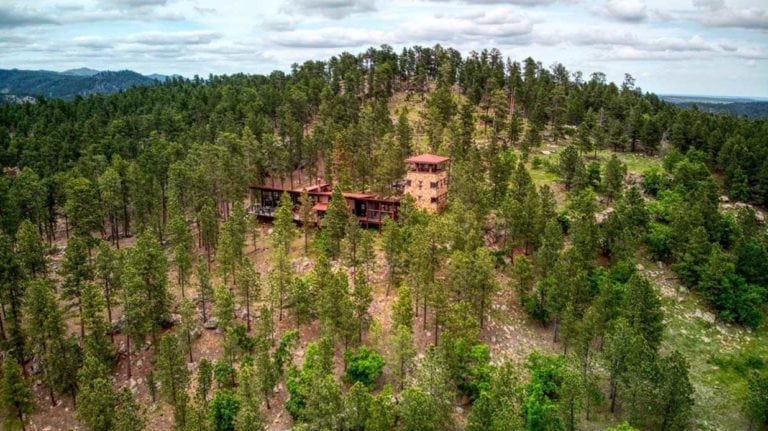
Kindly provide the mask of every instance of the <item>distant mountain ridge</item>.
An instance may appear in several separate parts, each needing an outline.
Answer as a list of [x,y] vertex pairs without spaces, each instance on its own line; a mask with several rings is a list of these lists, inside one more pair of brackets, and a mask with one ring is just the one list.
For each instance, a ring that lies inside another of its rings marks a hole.
[[72,99],[77,96],[86,96],[92,94],[111,94],[138,85],[153,85],[166,80],[168,76],[155,74],[146,76],[130,70],[112,71],[100,71],[84,67],[61,72],[38,70],[0,69],[0,101],[15,103],[27,101],[34,97],[41,96],[48,98]]
[[739,117],[746,117],[756,119],[768,119],[768,101],[763,98],[729,97],[699,96],[671,95],[661,95],[660,98],[670,103],[682,108],[696,108],[703,112],[732,115]]

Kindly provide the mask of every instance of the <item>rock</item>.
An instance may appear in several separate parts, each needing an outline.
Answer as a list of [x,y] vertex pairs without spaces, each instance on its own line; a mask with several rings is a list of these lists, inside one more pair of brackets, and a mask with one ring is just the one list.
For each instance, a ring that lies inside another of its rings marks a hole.
[[112,329],[113,333],[118,334],[120,334],[124,328],[126,324],[126,321],[123,315],[118,319],[116,319],[112,321]]
[[139,368],[143,367],[143,361],[144,360],[140,359],[136,362],[136,367]]
[[638,263],[636,266],[636,269],[639,271],[644,271],[645,269],[643,265]]
[[175,326],[181,323],[181,318],[180,314],[173,313],[172,315],[171,313],[171,324]]
[[662,269],[665,267],[664,263],[661,261],[657,261],[657,266]]
[[610,214],[614,212],[614,209],[610,207],[600,212],[595,214],[595,220],[597,224],[601,224],[608,218]]
[[196,326],[191,330],[190,334],[193,339],[197,339],[201,337],[202,333],[202,327],[198,326]]
[[460,406],[456,406],[455,409],[456,413],[460,415],[462,415],[464,413],[464,409]]
[[214,317],[211,318],[203,324],[203,327],[206,329],[216,329],[218,325],[218,320]]
[[729,197],[725,195],[721,195],[719,198],[719,201],[723,203],[727,203],[731,201],[730,200]]
[[642,185],[643,181],[643,176],[637,173],[630,172],[625,175],[624,179],[627,184],[632,185],[638,185],[636,186]]
[[552,153],[551,151],[547,150],[543,150],[542,149],[541,154],[546,155],[551,155]]
[[31,374],[35,375],[41,372],[42,372],[42,366],[39,359],[37,355],[36,355],[32,357],[31,368]]

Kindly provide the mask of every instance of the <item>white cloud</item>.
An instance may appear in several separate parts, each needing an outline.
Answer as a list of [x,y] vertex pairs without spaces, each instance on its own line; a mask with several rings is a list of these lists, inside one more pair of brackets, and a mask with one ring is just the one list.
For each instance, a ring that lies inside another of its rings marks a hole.
[[309,30],[303,29],[281,32],[268,39],[270,43],[287,47],[310,48],[339,48],[378,44],[389,37],[381,32],[362,30],[364,29],[354,29],[339,27],[327,27],[316,30]]
[[353,14],[371,12],[376,10],[375,0],[293,0],[285,3],[281,9],[282,12],[295,15],[312,15],[321,16],[332,19],[341,19]]
[[713,27],[742,28],[749,29],[768,30],[768,10],[764,8],[752,7],[733,7],[729,6],[722,0],[694,0],[693,4],[698,10],[695,19],[703,25]]
[[648,17],[648,10],[644,0],[607,0],[602,9],[598,9],[598,12],[612,19],[627,22],[640,22],[646,20]]

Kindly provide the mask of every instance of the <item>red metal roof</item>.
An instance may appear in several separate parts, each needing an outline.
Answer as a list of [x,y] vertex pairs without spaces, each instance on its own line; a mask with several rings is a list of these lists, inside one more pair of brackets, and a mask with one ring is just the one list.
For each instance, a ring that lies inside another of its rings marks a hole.
[[313,206],[313,210],[318,211],[323,211],[323,212],[327,211],[328,207],[328,203],[318,203]]
[[441,156],[430,154],[422,154],[415,156],[411,157],[405,160],[405,162],[410,163],[433,164],[438,164],[450,160],[448,157]]
[[351,192],[349,193],[342,193],[342,194],[345,198],[358,199],[366,199],[372,197],[372,195],[371,194],[361,193],[355,193]]

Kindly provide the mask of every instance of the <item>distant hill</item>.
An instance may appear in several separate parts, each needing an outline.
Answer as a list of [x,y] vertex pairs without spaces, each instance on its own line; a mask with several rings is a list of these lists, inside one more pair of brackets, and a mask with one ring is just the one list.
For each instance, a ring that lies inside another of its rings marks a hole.
[[662,95],[661,98],[666,101],[682,108],[691,108],[695,107],[702,112],[731,115],[741,117],[768,119],[768,100],[731,97],[684,96],[674,95]]
[[77,96],[85,96],[98,93],[105,94],[110,94],[138,85],[152,85],[162,80],[142,75],[129,70],[117,71],[98,71],[86,68],[80,68],[62,72],[21,70],[16,69],[6,70],[0,69],[0,100],[8,102],[27,101],[30,97],[41,96],[52,98],[71,99]]
[[61,72],[61,74],[77,76],[92,76],[100,72],[100,71],[93,69],[92,69],[85,67],[81,67],[83,68],[72,69]]

